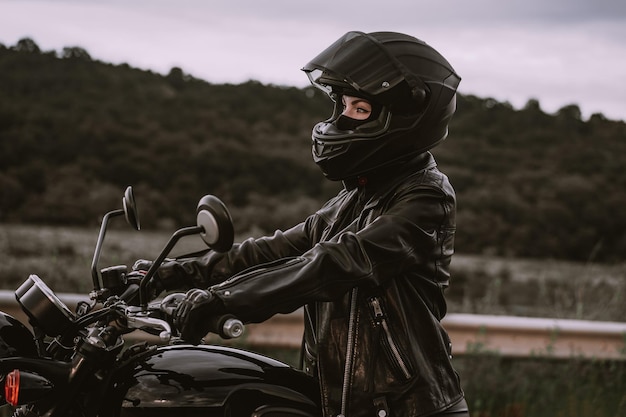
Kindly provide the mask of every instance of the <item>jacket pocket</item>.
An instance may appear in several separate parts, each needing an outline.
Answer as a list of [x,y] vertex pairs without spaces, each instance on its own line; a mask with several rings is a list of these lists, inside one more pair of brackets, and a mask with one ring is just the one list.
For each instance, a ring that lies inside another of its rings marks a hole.
[[389,363],[391,369],[395,376],[401,381],[406,381],[410,379],[414,376],[414,370],[409,357],[404,350],[401,345],[397,340],[397,336],[392,332],[380,298],[375,296],[368,299],[368,302],[373,315],[374,323],[377,328],[382,349]]

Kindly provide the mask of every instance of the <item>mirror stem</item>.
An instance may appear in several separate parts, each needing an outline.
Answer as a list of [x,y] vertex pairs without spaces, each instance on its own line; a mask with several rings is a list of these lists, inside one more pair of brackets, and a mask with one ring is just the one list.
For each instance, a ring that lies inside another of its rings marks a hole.
[[142,311],[146,311],[148,303],[146,291],[148,285],[165,259],[171,250],[181,237],[203,233],[205,229],[201,226],[193,226],[191,227],[183,228],[175,232],[169,240],[166,245],[157,258],[150,267],[145,277],[141,280],[139,294]]
[[91,266],[91,271],[94,288],[95,292],[101,289],[98,269],[97,270],[97,265],[99,260],[103,242],[106,234],[108,222],[110,218],[122,215],[124,215],[124,210],[120,209],[109,212],[105,214],[103,218],[102,223],[97,241]]

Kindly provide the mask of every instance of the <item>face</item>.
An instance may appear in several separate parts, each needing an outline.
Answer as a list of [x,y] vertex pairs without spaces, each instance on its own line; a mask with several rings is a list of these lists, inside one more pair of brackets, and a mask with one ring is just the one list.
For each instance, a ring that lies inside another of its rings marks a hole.
[[372,111],[372,107],[371,103],[367,100],[363,98],[351,96],[343,95],[341,99],[343,108],[342,115],[358,120],[363,120],[367,119],[370,115]]

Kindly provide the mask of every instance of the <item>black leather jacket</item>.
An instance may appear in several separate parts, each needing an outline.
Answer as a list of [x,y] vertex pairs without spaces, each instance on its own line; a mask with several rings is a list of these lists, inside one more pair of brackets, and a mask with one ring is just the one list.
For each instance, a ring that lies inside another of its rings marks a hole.
[[284,232],[278,231],[271,237],[246,240],[224,255],[211,253],[201,258],[182,260],[160,269],[159,276],[171,274],[193,276],[196,285],[212,285],[211,289],[229,311],[247,322],[261,322],[277,313],[287,313],[305,305],[304,369],[319,377],[325,416],[378,416],[379,409],[386,409],[388,416],[424,416],[441,411],[460,401],[463,396],[458,376],[451,364],[451,343],[440,322],[446,312],[444,291],[448,284],[455,229],[455,194],[446,176],[439,171],[431,154],[426,153],[388,173],[370,176],[366,186],[348,185],[317,212],[298,225]]

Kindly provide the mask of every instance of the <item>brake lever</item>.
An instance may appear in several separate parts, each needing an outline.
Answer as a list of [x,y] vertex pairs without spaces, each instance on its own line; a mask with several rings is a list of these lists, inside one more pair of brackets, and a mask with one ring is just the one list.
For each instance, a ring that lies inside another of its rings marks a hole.
[[169,323],[164,320],[147,316],[135,307],[130,307],[126,309],[127,328],[132,329],[137,329],[147,331],[146,329],[153,329],[159,331],[158,335],[161,341],[166,342],[170,341],[172,334],[172,329]]
[[171,293],[166,296],[162,299],[160,303],[159,310],[169,317],[173,317],[175,311],[179,304],[183,301],[185,297],[185,293]]

